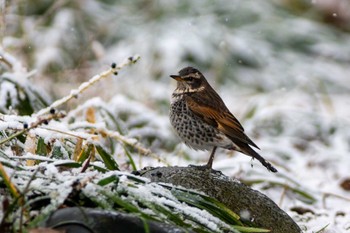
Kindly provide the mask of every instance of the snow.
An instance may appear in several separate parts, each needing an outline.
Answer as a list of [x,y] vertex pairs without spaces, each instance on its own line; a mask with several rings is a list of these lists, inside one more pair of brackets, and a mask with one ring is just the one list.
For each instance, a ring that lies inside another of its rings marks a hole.
[[126,198],[132,200],[138,200],[144,205],[148,205],[148,203],[155,203],[166,208],[170,207],[169,211],[175,213],[181,213],[185,215],[190,220],[195,220],[200,223],[207,226],[210,229],[214,231],[219,231],[220,226],[224,226],[228,228],[230,227],[224,223],[204,210],[202,210],[192,207],[180,202],[172,195],[170,191],[165,189],[159,185],[154,183],[148,183],[142,186],[130,186],[127,180],[126,176],[121,176],[117,191],[125,192],[128,194]]
[[[17,116],[16,107],[23,99],[23,93],[29,93],[30,102],[38,101],[33,90],[43,95],[45,100],[60,99],[69,93],[78,98],[71,100],[63,106],[60,100],[58,108],[67,110],[67,117],[59,120],[51,120],[48,125],[41,125],[28,132],[35,137],[28,148],[36,149],[38,136],[51,146],[60,147],[61,159],[41,156],[25,151],[18,157],[12,147],[1,147],[0,161],[24,168],[24,173],[6,167],[10,174],[26,174],[24,180],[14,179],[22,189],[29,180],[30,172],[39,167],[45,171],[29,185],[33,190],[50,185],[47,178],[54,179],[49,190],[66,189],[63,193],[51,193],[58,198],[54,206],[58,206],[69,193],[71,183],[78,178],[84,178],[86,174],[80,174],[81,168],[73,168],[67,174],[54,165],[71,162],[71,155],[78,138],[84,138],[84,144],[101,144],[111,152],[125,174],[119,173],[122,185],[130,184],[130,169],[129,160],[125,155],[124,144],[136,145],[150,152],[148,156],[131,146],[130,152],[138,168],[150,166],[205,164],[210,152],[195,151],[182,144],[171,128],[168,117],[170,95],[175,88],[175,82],[168,77],[189,64],[199,68],[222,97],[228,107],[241,122],[246,132],[261,149],[260,153],[280,170],[278,174],[271,174],[257,161],[239,153],[219,149],[214,162],[214,168],[229,176],[247,181],[263,180],[263,183],[254,183],[252,187],[266,194],[272,199],[308,232],[315,232],[327,225],[325,232],[343,232],[350,227],[349,192],[340,187],[340,182],[349,177],[350,125],[349,71],[350,51],[350,37],[349,32],[334,25],[320,21],[325,15],[312,16],[316,12],[294,12],[287,3],[278,2],[234,1],[229,4],[222,0],[212,5],[210,1],[192,1],[187,3],[175,1],[157,1],[146,4],[140,13],[140,5],[127,3],[111,4],[93,0],[87,0],[85,4],[77,6],[56,6],[57,10],[41,15],[29,6],[26,16],[10,3],[4,14],[3,37],[0,46],[0,56],[10,63],[12,68],[0,61],[0,132],[8,137],[24,128],[24,122],[30,126],[38,121],[43,105],[35,105],[35,113],[31,116]],[[147,184],[144,190],[129,190],[135,197],[157,201],[161,204],[176,206],[177,202],[171,195],[158,187]],[[97,79],[102,70],[109,70],[112,62],[120,64],[136,52],[140,54],[141,60],[135,65],[121,69],[118,75],[91,85],[89,81]],[[332,9],[331,1],[310,1],[314,9],[329,10],[336,20],[344,19],[344,12]],[[185,214],[203,222],[208,216],[200,211],[182,206]],[[104,202],[97,186],[92,182],[84,185],[84,191]],[[310,205],[292,189],[299,189],[311,195],[316,201]],[[95,109],[96,123],[87,122],[85,114],[88,108]],[[308,208],[315,212],[302,215],[292,211],[293,206]],[[95,182],[108,174],[92,173],[88,168],[87,175]],[[26,159],[41,162],[31,167],[25,165]],[[166,197],[159,200],[152,195],[153,189]],[[109,135],[94,135],[86,128],[91,128]],[[12,139],[11,144],[24,148],[24,143]],[[209,227],[215,230],[219,223],[213,218]],[[91,163],[101,167],[106,167],[98,160]],[[7,109],[7,97],[11,100],[13,106]],[[18,90],[14,84],[18,84],[22,89]],[[85,87],[88,91],[80,92]],[[153,213],[148,209],[143,211]]]

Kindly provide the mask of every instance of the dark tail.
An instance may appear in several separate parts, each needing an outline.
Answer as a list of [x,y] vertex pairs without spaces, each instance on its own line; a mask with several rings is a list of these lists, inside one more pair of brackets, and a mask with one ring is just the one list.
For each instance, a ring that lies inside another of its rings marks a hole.
[[240,145],[240,148],[241,152],[247,155],[251,156],[261,162],[261,164],[265,166],[268,170],[275,173],[278,172],[276,168],[274,167],[268,162],[260,155],[255,151],[248,145]]

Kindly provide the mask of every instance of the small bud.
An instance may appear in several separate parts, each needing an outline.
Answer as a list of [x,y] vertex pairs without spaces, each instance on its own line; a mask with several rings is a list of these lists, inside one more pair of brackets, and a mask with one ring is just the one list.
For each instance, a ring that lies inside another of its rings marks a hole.
[[53,108],[50,109],[50,114],[55,114],[56,110]]
[[23,128],[26,129],[28,128],[28,123],[23,123]]
[[118,75],[118,72],[114,72],[114,75]]
[[111,66],[112,69],[116,68],[117,64],[116,66],[116,63],[112,63]]
[[48,120],[44,120],[43,123],[46,125],[48,125],[49,121],[48,123]]
[[128,60],[132,62],[133,61],[133,57],[129,57]]

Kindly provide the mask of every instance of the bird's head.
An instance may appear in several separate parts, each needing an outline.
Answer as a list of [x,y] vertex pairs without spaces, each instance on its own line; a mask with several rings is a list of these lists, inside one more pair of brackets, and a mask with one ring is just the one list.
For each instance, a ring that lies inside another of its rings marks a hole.
[[201,72],[196,69],[192,67],[187,67],[180,70],[178,75],[171,75],[169,76],[177,81],[177,87],[175,92],[179,94],[184,93],[188,93],[199,92],[205,89],[205,88],[208,84],[205,78]]

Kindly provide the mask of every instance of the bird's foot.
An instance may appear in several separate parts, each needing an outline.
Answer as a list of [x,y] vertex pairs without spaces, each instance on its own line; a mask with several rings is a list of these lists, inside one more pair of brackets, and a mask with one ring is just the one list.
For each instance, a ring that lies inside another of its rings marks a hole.
[[203,165],[193,165],[191,164],[187,167],[191,167],[199,170],[205,171],[216,174],[217,175],[222,175],[222,172],[217,170],[212,169],[212,167],[207,164]]
[[190,164],[189,167],[191,167],[195,168],[199,170],[211,170],[213,169],[209,166],[207,165],[209,164],[203,165],[196,165]]

